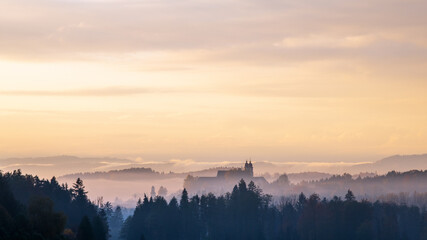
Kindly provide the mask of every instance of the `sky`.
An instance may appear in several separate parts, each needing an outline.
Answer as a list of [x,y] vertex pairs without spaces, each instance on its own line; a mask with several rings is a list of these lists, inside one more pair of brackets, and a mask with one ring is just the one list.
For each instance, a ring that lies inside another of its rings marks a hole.
[[235,161],[251,158],[260,161],[293,162],[358,162],[373,161],[389,155],[426,153],[427,129],[427,2],[423,0],[377,0],[363,1],[317,0],[290,1],[286,0],[181,0],[1,0],[0,6],[0,158],[69,155],[92,157],[118,157],[146,161]]

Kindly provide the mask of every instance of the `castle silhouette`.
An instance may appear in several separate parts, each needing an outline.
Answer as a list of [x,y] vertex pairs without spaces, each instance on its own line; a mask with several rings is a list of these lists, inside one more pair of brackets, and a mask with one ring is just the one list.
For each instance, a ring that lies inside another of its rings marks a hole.
[[218,170],[216,177],[195,177],[188,175],[184,182],[184,188],[191,192],[196,193],[209,193],[209,192],[222,194],[228,192],[242,179],[248,184],[252,180],[256,185],[261,187],[269,184],[264,177],[254,177],[254,169],[251,160],[245,162],[244,168],[235,168],[224,170]]

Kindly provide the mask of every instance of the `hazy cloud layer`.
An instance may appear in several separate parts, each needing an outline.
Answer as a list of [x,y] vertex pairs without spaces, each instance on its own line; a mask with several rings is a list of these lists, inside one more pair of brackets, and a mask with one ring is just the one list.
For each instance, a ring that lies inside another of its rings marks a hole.
[[178,92],[174,90],[162,89],[155,89],[135,87],[106,87],[108,88],[90,89],[64,90],[57,90],[53,91],[45,90],[16,90],[0,91],[0,95],[13,96],[65,96],[76,97],[80,96],[84,97],[91,96],[101,97],[108,96],[123,96],[145,94],[149,94]]
[[[244,161],[199,161],[191,159],[172,159],[165,161],[147,161],[139,158],[135,159],[109,158],[94,157],[88,158],[82,158],[71,156],[54,156],[52,157],[28,158],[20,158],[0,159],[0,171],[11,171],[20,169],[25,173],[30,173],[37,174],[45,178],[49,178],[54,175],[59,176],[67,174],[78,173],[104,171],[119,169],[125,169],[135,167],[141,167],[150,168],[160,172],[174,172],[179,173],[203,170],[218,167],[242,167]],[[254,161],[256,168],[256,174],[261,174],[267,172],[274,173],[316,171],[320,171],[336,173],[347,170],[353,166],[366,164],[369,162],[294,162]]]
[[[188,172],[204,170],[220,167],[242,167],[245,161],[204,161],[189,159],[172,159],[165,161],[148,161],[140,158],[134,159],[93,157],[54,156],[52,157],[0,159],[0,171],[8,171],[21,169],[25,172],[31,171],[38,174],[42,177],[49,178],[54,175],[58,176],[77,173],[82,173],[101,172],[120,169],[139,168],[150,168],[156,171],[161,172],[188,173]],[[295,162],[281,161],[253,161],[255,173],[257,175],[268,173],[294,173],[314,171],[336,174],[348,173],[355,174],[363,172],[379,173],[384,174],[391,170],[402,171],[407,171],[413,169],[425,169],[427,166],[427,154],[422,155],[394,156],[372,162],[305,162],[299,161]],[[57,169],[53,175],[52,169]]]
[[261,1],[257,0],[245,1],[236,0],[230,1],[152,1],[49,1],[7,0],[0,4],[1,14],[0,49],[3,57],[23,59],[42,59],[51,60],[89,58],[94,57],[98,54],[111,54],[134,53],[149,51],[186,51],[190,55],[191,51],[202,50],[206,51],[196,58],[210,58],[223,51],[219,60],[234,59],[241,61],[276,61],[281,59],[287,61],[348,57],[374,58],[378,56],[404,57],[408,59],[425,59],[427,34],[425,30],[427,2],[419,0],[408,1],[394,0],[390,1],[376,0],[367,2],[339,1],[335,0],[294,2],[290,1]]

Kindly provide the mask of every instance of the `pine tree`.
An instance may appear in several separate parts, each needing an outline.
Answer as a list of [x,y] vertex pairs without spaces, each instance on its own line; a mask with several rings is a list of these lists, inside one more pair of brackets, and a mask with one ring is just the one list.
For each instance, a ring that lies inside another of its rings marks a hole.
[[250,181],[249,185],[248,183],[248,187],[249,191],[255,192],[257,189],[255,183],[253,181]]
[[238,186],[240,192],[245,192],[247,191],[247,187],[246,182],[242,179],[241,179]]
[[183,209],[188,208],[189,200],[188,193],[186,189],[184,188],[182,192],[180,203],[180,208]]
[[158,195],[161,196],[165,197],[167,195],[168,191],[165,187],[161,186],[160,187],[158,191]]
[[92,227],[94,235],[94,239],[97,240],[107,240],[109,236],[109,230],[107,221],[105,217],[105,212],[101,209],[99,214],[94,217],[92,221]]
[[46,197],[35,197],[30,200],[28,210],[29,214],[30,222],[33,228],[44,237],[47,239],[52,239],[60,235],[63,231],[65,227],[66,221],[66,216],[63,214],[54,212],[53,208],[54,204],[50,198]]
[[119,239],[120,235],[120,231],[122,227],[124,220],[121,208],[120,206],[117,206],[114,211],[109,220],[109,224],[111,235],[111,239]]
[[299,212],[301,212],[305,205],[306,205],[307,201],[307,199],[303,192],[301,192],[298,198],[298,200],[296,204],[296,207]]
[[87,201],[87,191],[85,191],[85,186],[83,185],[83,181],[79,178],[78,177],[75,183],[74,183],[72,188],[71,190],[73,194],[75,199],[78,200],[82,200]]
[[355,199],[355,197],[353,193],[349,188],[348,191],[346,195],[345,196],[346,201],[354,201]]
[[76,240],[94,240],[94,236],[92,226],[87,216],[84,216],[79,226],[77,233]]
[[104,210],[107,217],[107,219],[111,218],[113,214],[114,210],[113,212],[113,207],[111,203],[111,202],[108,201],[104,204],[103,209]]

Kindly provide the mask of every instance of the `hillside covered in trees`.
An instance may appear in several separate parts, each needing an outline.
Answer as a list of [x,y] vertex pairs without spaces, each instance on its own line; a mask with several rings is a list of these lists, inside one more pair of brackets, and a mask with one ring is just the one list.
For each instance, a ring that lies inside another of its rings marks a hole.
[[[301,192],[308,194],[315,192],[322,196],[331,197],[335,195],[343,195],[349,189],[353,190],[357,197],[375,201],[379,199],[388,200],[404,204],[414,204],[420,207],[427,207],[427,194],[423,194],[427,192],[427,171],[413,170],[412,171],[402,172],[391,171],[384,175],[379,175],[371,177],[355,177],[349,174],[335,175],[325,179],[314,181],[305,181],[294,185],[290,185],[286,190],[286,187],[281,189],[284,194],[289,193],[297,194]],[[398,200],[393,195],[397,194],[400,196]],[[419,199],[411,199],[415,197]]]
[[212,194],[189,197],[185,188],[180,199],[173,198],[169,203],[162,197],[150,198],[146,197],[138,203],[133,216],[126,219],[122,232],[122,238],[128,240],[151,239],[283,239],[305,240],[316,239],[330,240],[335,239],[359,239],[363,240],[376,239],[392,240],[397,239],[427,239],[427,212],[416,207],[377,202],[373,203],[366,201],[357,201],[349,189],[343,200],[338,196],[330,200],[322,199],[316,193],[307,197],[301,193],[296,201],[287,201],[279,205],[271,205],[271,196],[265,194],[251,182],[248,185],[242,180],[231,192],[222,196],[216,196]]
[[[306,240],[338,239],[353,240],[422,240],[427,239],[427,209],[404,203],[397,204],[396,201],[370,201],[356,197],[351,190],[347,189],[346,193],[329,198],[322,198],[314,191],[310,194],[301,193],[294,197],[284,197],[279,201],[273,201],[272,195],[266,194],[252,182],[247,183],[243,180],[236,184],[231,192],[221,195],[208,194],[204,195],[190,195],[185,188],[180,195],[167,200],[162,196],[146,197],[139,200],[132,215],[124,220],[120,206],[113,207],[109,202],[103,203],[102,199],[98,199],[96,203],[89,200],[82,179],[77,179],[73,186],[60,185],[54,177],[50,180],[40,180],[37,176],[23,175],[19,170],[11,173],[0,174],[0,240],[28,239],[111,240],[161,240],[242,239],[271,240],[275,239]],[[395,182],[408,180],[408,176],[424,178],[425,172],[413,171],[406,173],[390,173],[382,177],[368,178],[364,181]],[[350,179],[345,175],[304,184],[337,184],[341,181],[362,181],[361,179]]]
[[79,178],[71,188],[66,185],[59,185],[54,176],[51,180],[40,180],[37,176],[23,175],[19,170],[12,173],[0,174],[0,240],[51,239],[89,239],[104,240],[109,238],[109,229],[107,221],[107,211],[112,207],[104,204],[96,205],[89,201],[82,181]]

